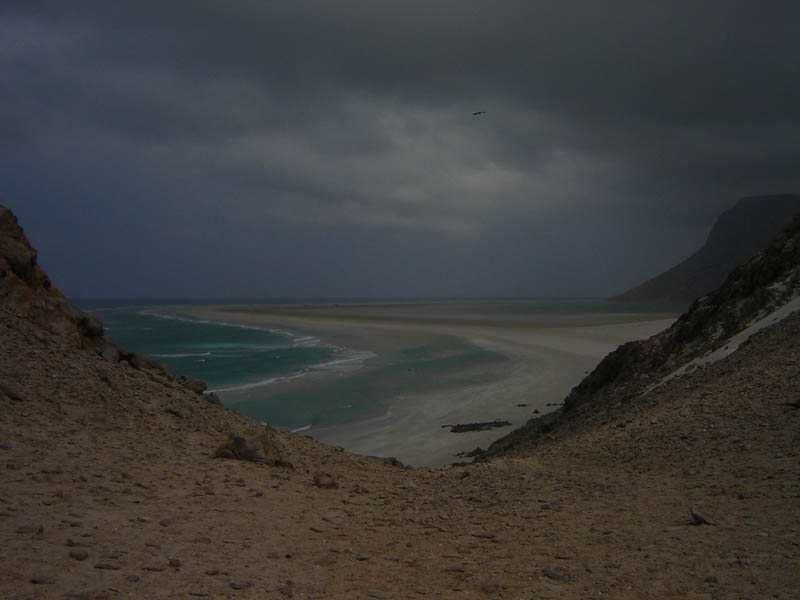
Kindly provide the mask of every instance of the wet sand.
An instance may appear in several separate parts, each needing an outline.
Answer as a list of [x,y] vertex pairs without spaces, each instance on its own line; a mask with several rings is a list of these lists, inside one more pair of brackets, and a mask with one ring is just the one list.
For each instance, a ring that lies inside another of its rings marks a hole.
[[[581,311],[544,313],[498,302],[455,303],[434,303],[339,305],[251,305],[198,307],[183,311],[203,318],[254,325],[281,327],[314,334],[327,343],[354,349],[372,351],[379,355],[427,342],[436,337],[457,338],[508,358],[501,367],[466,378],[471,383],[392,399],[388,411],[383,415],[331,427],[313,429],[306,432],[316,439],[363,455],[393,456],[409,465],[437,467],[461,460],[457,454],[484,447],[534,416],[553,410],[577,383],[609,352],[622,343],[651,336],[669,326],[675,316],[665,313]],[[442,425],[489,421],[507,419],[513,426],[475,432],[453,433]]]

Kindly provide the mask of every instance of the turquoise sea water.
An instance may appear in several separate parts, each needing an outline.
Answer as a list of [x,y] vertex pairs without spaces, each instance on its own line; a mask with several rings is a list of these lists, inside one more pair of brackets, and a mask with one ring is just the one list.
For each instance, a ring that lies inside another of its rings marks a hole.
[[[187,318],[181,311],[195,303],[102,300],[77,302],[81,309],[101,316],[108,338],[130,350],[152,356],[174,372],[204,380],[225,405],[288,430],[308,430],[385,414],[391,405],[407,397],[449,387],[482,383],[500,375],[507,362],[505,357],[452,337],[432,336],[408,346],[377,354],[361,348],[341,348],[325,342],[310,331],[293,331],[280,327],[257,327]],[[592,323],[599,313],[623,316],[632,308],[591,300],[534,300],[530,301],[408,301],[390,304],[394,316],[470,322],[477,319],[503,326],[537,323],[554,325]],[[367,303],[357,304],[358,315],[382,311],[385,304]],[[633,312],[661,310],[665,307],[639,307]]]
[[260,382],[298,374],[313,365],[333,360],[337,352],[335,348],[318,345],[320,340],[276,329],[248,327],[234,324],[218,323],[182,317],[178,313],[182,305],[116,301],[84,301],[79,306],[84,310],[98,315],[103,319],[106,335],[116,343],[135,352],[148,354],[175,372],[204,380],[211,389],[222,389]]
[[490,368],[504,361],[504,357],[457,340],[437,338],[430,343],[406,348],[380,356],[358,348],[343,348],[327,344],[311,334],[278,328],[245,326],[231,323],[205,321],[184,316],[180,312],[187,304],[138,301],[83,301],[78,303],[81,309],[102,317],[107,338],[130,350],[150,355],[176,373],[202,379],[229,407],[287,430],[302,430],[333,425],[384,413],[391,402],[400,397],[436,387],[463,384],[473,366]]

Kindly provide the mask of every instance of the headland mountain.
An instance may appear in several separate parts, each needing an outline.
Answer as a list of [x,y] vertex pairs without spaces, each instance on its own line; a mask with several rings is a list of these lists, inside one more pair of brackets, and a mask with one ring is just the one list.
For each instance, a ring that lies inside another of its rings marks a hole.
[[695,299],[706,294],[719,286],[731,270],[762,249],[783,229],[790,223],[794,215],[800,212],[800,195],[790,194],[771,195],[746,197],[739,200],[736,205],[720,215],[711,230],[704,245],[684,261],[651,279],[615,297],[614,300],[629,302],[665,302],[682,303],[686,306]]
[[800,416],[800,314],[797,307],[800,219],[765,250],[735,270],[719,289],[697,300],[670,330],[647,341],[622,346],[579,383],[547,426],[529,425],[498,444],[478,463],[438,469],[408,468],[390,459],[359,456],[274,428],[223,407],[203,393],[202,384],[172,374],[152,360],[123,350],[105,337],[100,321],[75,309],[48,280],[10,210],[0,209],[0,536],[0,598],[246,598],[792,598],[800,588],[797,555],[800,544],[800,486],[797,475]]

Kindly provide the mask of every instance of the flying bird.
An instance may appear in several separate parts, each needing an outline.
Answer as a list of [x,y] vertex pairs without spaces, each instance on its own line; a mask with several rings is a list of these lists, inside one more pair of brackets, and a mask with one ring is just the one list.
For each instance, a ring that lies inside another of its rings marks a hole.
[[472,116],[477,116],[481,115],[486,114],[486,111],[477,111],[472,113]]

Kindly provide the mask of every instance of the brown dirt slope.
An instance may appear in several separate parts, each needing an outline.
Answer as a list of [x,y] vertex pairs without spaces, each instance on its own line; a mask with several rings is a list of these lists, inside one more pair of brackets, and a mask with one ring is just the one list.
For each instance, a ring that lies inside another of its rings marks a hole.
[[[800,402],[800,315],[761,332],[729,358],[657,388],[635,404],[609,404],[542,441],[535,452],[446,470],[406,469],[375,459],[355,456],[264,425],[227,410],[155,370],[103,358],[94,347],[51,329],[46,322],[3,304],[0,315],[0,598],[19,598],[792,598],[800,587],[797,558],[800,547],[800,485],[798,481]],[[213,457],[232,432],[245,438],[257,451],[257,462]],[[694,525],[689,509],[706,515],[713,524]]]

